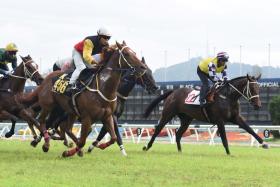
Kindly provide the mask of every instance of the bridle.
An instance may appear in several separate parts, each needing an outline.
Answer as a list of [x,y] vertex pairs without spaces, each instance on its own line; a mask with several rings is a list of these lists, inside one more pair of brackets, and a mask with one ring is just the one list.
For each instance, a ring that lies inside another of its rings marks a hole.
[[[120,53],[119,58],[119,68],[122,69],[121,62],[122,58],[124,60],[131,70],[132,73],[136,72],[136,70],[127,60],[123,54],[123,50],[126,48],[130,48],[127,46],[123,46],[122,49],[119,49],[119,55]],[[146,72],[146,70],[144,71],[138,75],[135,75],[137,78],[142,77]]]
[[[105,96],[99,89],[98,77],[98,73],[96,76],[96,89],[93,89],[88,86],[90,85],[86,85],[82,83],[86,88],[88,90],[92,92],[97,92],[101,97],[103,99],[108,102],[113,102],[117,100],[117,95],[114,99],[110,99]],[[119,67],[122,71],[122,65],[121,67],[122,62],[122,58],[126,64],[130,67],[131,70],[132,68],[132,72],[135,72],[136,71],[134,67],[130,64],[123,54],[123,50],[126,48],[128,48],[128,46],[124,46],[124,47],[121,48],[123,49],[119,49],[119,55],[120,53],[118,63],[119,63]],[[143,73],[141,73],[140,77],[141,77],[146,73],[146,69]]]
[[24,70],[24,77],[12,74],[8,76],[10,76],[16,78],[22,79],[26,80],[30,78],[31,80],[32,78],[34,75],[34,74],[38,72],[38,68],[36,65],[36,70],[34,72],[30,72],[26,66],[26,64],[31,63],[35,63],[37,65],[32,59],[30,60],[29,60],[26,62],[23,61],[22,64],[23,62]]
[[258,95],[252,95],[251,92],[250,88],[250,84],[258,84],[258,82],[256,81],[251,81],[250,83],[250,80],[247,80],[246,86],[244,88],[242,92],[237,89],[236,87],[229,83],[228,84],[242,96],[248,101],[250,102],[251,100],[252,99],[260,96]]

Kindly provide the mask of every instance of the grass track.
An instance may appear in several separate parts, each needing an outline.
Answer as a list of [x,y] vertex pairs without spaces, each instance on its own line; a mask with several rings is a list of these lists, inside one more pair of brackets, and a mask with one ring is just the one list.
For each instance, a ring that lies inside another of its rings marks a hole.
[[60,157],[61,153],[65,149],[62,143],[52,141],[51,147],[49,153],[43,153],[41,149],[41,144],[35,149],[30,146],[28,142],[0,140],[0,187],[21,186],[31,187],[46,186],[56,187],[71,186],[75,187],[82,186],[98,187],[109,186],[129,186],[129,187],[142,186],[216,186],[280,186],[280,148],[273,148],[266,150],[259,148],[230,146],[232,156],[227,156],[222,146],[195,145],[183,144],[183,154],[177,154],[176,145],[164,144],[155,143],[149,152],[142,152],[142,144],[126,144],[127,151],[129,155],[127,158],[122,157],[116,144],[104,151],[100,150],[94,150],[92,154],[85,154],[83,158],[76,156],[65,159]]

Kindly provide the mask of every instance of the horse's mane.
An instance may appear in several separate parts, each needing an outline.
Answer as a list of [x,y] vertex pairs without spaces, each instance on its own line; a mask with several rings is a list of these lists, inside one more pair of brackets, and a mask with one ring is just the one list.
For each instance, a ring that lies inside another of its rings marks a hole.
[[233,82],[246,78],[247,80],[247,76],[240,76],[242,77],[237,77],[230,80],[229,81],[229,82]]

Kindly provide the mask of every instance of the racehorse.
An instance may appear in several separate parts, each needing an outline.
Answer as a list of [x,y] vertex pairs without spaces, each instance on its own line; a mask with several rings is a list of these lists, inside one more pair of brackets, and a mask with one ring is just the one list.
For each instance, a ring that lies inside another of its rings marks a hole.
[[35,138],[37,136],[32,124],[33,123],[39,127],[38,123],[34,120],[30,114],[24,109],[25,107],[20,102],[21,95],[24,89],[24,86],[27,79],[30,79],[35,82],[39,85],[43,80],[42,76],[38,73],[38,66],[32,59],[29,55],[25,57],[21,57],[22,61],[14,70],[12,74],[7,77],[0,79],[0,95],[1,99],[0,104],[0,119],[5,120],[10,119],[12,122],[12,126],[9,132],[6,133],[5,136],[7,138],[11,137],[14,133],[15,124],[17,119],[21,118],[28,122],[28,124]]
[[[120,148],[123,155],[126,156],[126,154],[118,128],[117,120],[122,114],[124,109],[125,103],[129,94],[135,86],[136,84],[141,86],[150,94],[155,93],[158,88],[157,87],[154,80],[151,69],[147,66],[146,72],[140,77],[135,76],[131,71],[128,71],[122,75],[120,83],[117,94],[117,106],[113,116],[114,120],[114,124],[115,132],[117,136],[117,142]],[[69,136],[68,132],[72,130],[72,127],[67,127],[67,114],[60,108],[55,108],[51,113],[47,121],[46,120],[47,129],[51,128],[53,129],[52,134],[55,132],[59,134],[59,137],[52,135],[51,138],[55,140],[64,140],[64,145],[71,148],[72,144],[69,144],[65,136],[65,131]],[[97,145],[102,139],[106,135],[107,131],[105,127],[102,127],[100,132],[97,138],[98,139],[91,144],[93,145],[89,147],[88,152],[92,151],[94,147],[98,147]],[[142,57],[142,62],[146,64],[144,57]],[[77,137],[72,140],[77,141]],[[103,150],[107,147],[102,147]],[[74,136],[70,134],[70,137]],[[60,127],[60,130],[57,128]]]
[[[123,42],[123,44],[116,43],[117,48],[109,48],[108,51],[109,57],[105,66],[89,84],[85,85],[85,89],[76,97],[77,108],[81,122],[81,136],[78,140],[77,147],[63,153],[63,157],[71,156],[78,152],[82,154],[81,150],[85,144],[92,123],[93,123],[99,120],[104,124],[111,136],[111,140],[105,143],[108,145],[113,144],[116,140],[116,135],[114,131],[114,124],[112,115],[116,107],[117,93],[117,89],[120,82],[121,73],[129,69],[138,76],[142,76],[146,70],[146,65],[144,64],[137,58],[135,53]],[[54,72],[47,76],[41,85],[41,90],[38,94],[38,101],[41,108],[41,112],[39,118],[40,125],[44,135],[45,142],[43,146],[43,151],[48,152],[50,144],[49,143],[50,139],[46,127],[46,118],[57,104],[69,114],[68,121],[69,126],[73,125],[73,124],[76,119],[77,112],[69,103],[69,97],[52,91],[53,84],[52,79],[62,74],[61,72]]]
[[[125,150],[123,146],[122,139],[119,132],[118,128],[118,124],[117,121],[122,114],[124,110],[125,103],[130,93],[135,86],[136,84],[142,86],[148,93],[149,94],[154,94],[158,88],[153,77],[152,72],[147,65],[147,70],[143,76],[139,77],[136,76],[130,72],[126,73],[122,78],[121,82],[118,89],[117,96],[117,107],[114,113],[113,120],[114,118],[114,124],[115,132],[117,136],[117,142],[123,155],[125,156],[127,155]],[[105,127],[103,126],[100,131],[98,136],[96,139],[88,149],[89,154],[94,148],[94,147],[98,147],[98,144],[103,138],[106,135],[107,131]],[[146,64],[144,58],[142,58],[142,62]],[[105,146],[104,147],[100,147],[98,148],[104,149],[107,147]]]
[[268,144],[263,141],[251,128],[240,114],[240,109],[239,98],[242,96],[253,105],[256,110],[261,107],[261,102],[259,96],[259,88],[257,80],[260,78],[260,74],[256,79],[254,76],[248,76],[239,77],[229,81],[219,88],[219,90],[214,94],[215,99],[214,103],[206,106],[206,114],[199,105],[193,105],[185,104],[185,99],[192,90],[188,88],[182,88],[172,91],[168,91],[154,100],[146,109],[144,116],[147,118],[153,109],[160,101],[165,100],[164,107],[159,122],[151,139],[147,145],[142,148],[146,151],[150,149],[155,139],[162,129],[173,117],[178,116],[182,124],[176,133],[177,150],[181,152],[181,146],[180,141],[183,134],[187,129],[192,120],[196,119],[200,121],[209,122],[217,125],[222,142],[228,156],[230,153],[224,126],[226,122],[231,122],[238,125],[250,134],[261,144],[263,148],[268,148]]

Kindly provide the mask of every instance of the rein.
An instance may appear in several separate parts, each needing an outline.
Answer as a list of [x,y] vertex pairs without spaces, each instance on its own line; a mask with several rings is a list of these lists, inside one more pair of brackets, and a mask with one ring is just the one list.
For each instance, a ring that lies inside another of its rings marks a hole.
[[16,75],[10,74],[12,75],[8,75],[15,78],[27,80],[28,78],[32,79],[33,75],[37,72],[38,72],[38,69],[32,73],[26,68],[26,64],[31,62],[35,62],[32,60],[30,60],[26,62],[23,61],[24,71],[24,77]]
[[[122,71],[127,70],[132,70],[132,72],[135,72],[135,68],[129,63],[125,57],[122,52],[124,49],[128,47],[129,46],[125,46],[120,50],[119,51],[119,55],[120,53],[118,62],[119,64],[119,69],[106,68],[106,69],[111,70],[115,70],[119,71],[118,70]],[[103,99],[108,102],[113,102],[117,100],[117,95],[114,99],[110,99],[105,96],[99,89],[98,77],[98,73],[96,76],[96,87],[98,88],[94,89],[90,88],[89,85],[91,82],[88,84],[87,85],[82,82],[81,82],[85,87],[88,91],[95,92],[97,92],[101,97]],[[126,69],[121,68],[121,59],[123,59],[130,68]],[[146,72],[145,70],[144,73],[142,73],[140,77]]]
[[259,97],[259,95],[256,95],[252,96],[251,91],[249,85],[251,84],[255,84],[259,83],[255,81],[253,82],[251,82],[248,80],[246,85],[243,90],[243,92],[239,91],[236,87],[229,83],[230,86],[235,90],[243,97],[248,101],[249,101],[254,98]]

